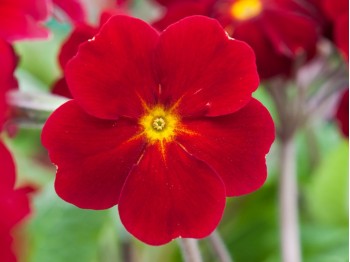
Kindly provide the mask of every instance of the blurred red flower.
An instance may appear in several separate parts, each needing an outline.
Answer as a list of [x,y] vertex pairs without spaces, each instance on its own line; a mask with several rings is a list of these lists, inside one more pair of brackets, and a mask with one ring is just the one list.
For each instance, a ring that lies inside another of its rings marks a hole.
[[13,241],[11,234],[12,230],[23,218],[29,214],[30,210],[28,197],[27,193],[28,193],[27,189],[22,188],[20,189],[15,189],[15,182],[16,178],[15,171],[15,166],[11,154],[2,142],[0,140],[0,209],[4,215],[0,219],[0,242],[1,248],[0,257],[0,261],[13,262],[17,261],[14,251],[12,247]]
[[49,15],[49,0],[2,0],[0,4],[0,37],[8,41],[12,41],[16,40],[34,38],[44,38],[48,36],[48,30],[43,27],[41,23],[47,19]]
[[82,0],[52,0],[52,4],[54,5],[55,9],[60,9],[61,13],[62,11],[66,17],[64,17],[73,22],[82,22],[86,21],[86,9],[84,5]]
[[6,147],[5,147],[0,140],[0,168],[1,166],[0,175],[0,209],[4,215],[0,219],[0,242],[1,248],[0,257],[0,261],[12,262],[16,262],[16,257],[12,248],[12,244],[13,240],[11,234],[12,229],[26,216],[28,215],[30,211],[29,202],[26,189],[14,189],[15,183],[15,166],[13,162],[12,157]]
[[349,136],[349,89],[347,89],[347,90],[342,96],[340,100],[338,108],[336,113],[336,117],[340,126],[340,128],[344,136],[348,138]]
[[7,106],[5,102],[5,97],[7,92],[11,89],[17,87],[17,81],[14,76],[14,72],[17,65],[18,60],[16,55],[11,45],[5,41],[0,38],[0,58],[1,56],[0,63],[0,103],[0,133],[4,122],[7,111]]
[[331,0],[324,0],[323,2],[324,12],[328,15],[329,19],[333,22],[333,39],[335,43],[347,61],[349,60],[349,0],[339,0],[335,1]]
[[66,77],[74,99],[63,105],[51,115],[44,127],[42,135],[42,144],[48,149],[51,160],[58,166],[55,184],[56,191],[61,198],[82,208],[105,209],[118,204],[121,220],[128,231],[143,242],[154,245],[164,244],[177,237],[202,238],[211,233],[221,218],[225,204],[225,196],[236,196],[249,193],[261,187],[266,178],[265,157],[274,138],[274,126],[268,111],[257,101],[251,98],[251,93],[257,88],[259,83],[253,51],[245,43],[229,38],[217,21],[204,17],[191,17],[176,23],[160,34],[144,22],[137,19],[124,16],[115,16],[110,19],[93,39],[81,45],[77,55],[66,65]]
[[[12,249],[12,239],[11,232],[14,226],[20,222],[29,212],[29,203],[26,189],[15,189],[15,179],[16,181],[15,166],[12,157],[10,153],[0,139],[0,209],[3,215],[0,219],[0,245],[1,249],[0,256],[0,261],[11,262],[17,261]],[[0,133],[2,130],[7,113],[6,94],[10,89],[17,87],[17,82],[14,76],[14,72],[17,65],[17,58],[11,45],[0,38],[0,102]]]
[[0,232],[7,231],[11,229],[26,216],[29,212],[29,204],[27,196],[27,190],[23,189],[14,189],[16,177],[15,172],[15,166],[10,153],[0,140],[0,164],[1,168],[0,199],[0,209],[7,215],[0,218]]
[[[304,14],[303,16],[304,9],[295,2],[288,0],[230,0],[212,1],[208,0],[194,1],[160,1],[164,4],[170,2],[165,16],[153,24],[158,28],[162,30],[172,23],[188,15],[200,14],[218,19],[227,32],[234,38],[245,41],[253,48],[256,55],[258,71],[261,78],[265,79],[280,75],[289,75],[292,71],[295,63],[302,63],[310,59],[314,56],[316,49],[316,44],[318,37],[317,26],[315,22]],[[296,30],[296,28],[302,28],[302,30]]]
[[[4,39],[9,42],[26,39],[46,38],[50,35],[48,29],[44,27],[43,23],[54,13],[57,16],[62,16],[63,13],[66,19],[67,18],[73,22],[81,22],[86,20],[86,11],[80,0],[2,0],[0,4],[0,38]],[[58,15],[59,11],[61,15]]]

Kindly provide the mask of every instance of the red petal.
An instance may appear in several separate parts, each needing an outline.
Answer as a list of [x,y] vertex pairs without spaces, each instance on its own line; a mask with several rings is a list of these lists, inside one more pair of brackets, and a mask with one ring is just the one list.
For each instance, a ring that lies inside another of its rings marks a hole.
[[17,262],[17,260],[15,255],[12,249],[13,240],[10,232],[5,230],[1,230],[0,228],[0,244],[1,248],[0,257],[0,261],[7,262]]
[[206,4],[212,2],[216,0],[154,0],[160,4],[169,7],[173,8],[172,7],[177,4],[190,3],[188,4],[195,3]]
[[228,114],[238,110],[250,101],[251,93],[258,87],[259,81],[256,69],[254,53],[249,46],[242,42],[230,39],[216,20],[200,16],[192,16],[170,26],[161,34],[158,52],[159,69],[162,94],[161,99],[164,104],[174,104],[181,100],[178,104],[179,113],[183,116],[200,115],[214,116]]
[[86,20],[86,12],[84,8],[84,6],[81,1],[77,0],[53,0],[54,4],[56,5],[65,12],[70,19],[75,22],[82,22]]
[[1,174],[0,181],[0,191],[11,190],[14,188],[16,176],[15,173],[15,166],[12,157],[10,153],[2,142],[0,140],[0,176]]
[[64,43],[60,51],[59,58],[60,66],[64,69],[69,60],[74,57],[77,53],[79,47],[82,43],[87,41],[93,37],[98,31],[98,29],[86,24],[80,24],[75,27],[73,31],[69,37]]
[[334,21],[338,19],[341,15],[345,15],[349,13],[349,1],[347,0],[324,0],[322,1],[323,9],[324,11],[329,18]]
[[284,55],[278,53],[268,37],[262,24],[259,19],[255,19],[249,20],[243,22],[236,27],[233,34],[233,37],[246,42],[252,47],[255,53],[256,57],[256,61],[259,74],[262,79],[267,79],[274,76],[281,74],[289,74],[292,66],[292,60]]
[[349,14],[345,15],[343,15],[338,18],[335,23],[334,32],[334,40],[336,44],[341,51],[347,61],[349,60]]
[[233,114],[225,116],[212,118],[205,118],[193,120],[183,120],[185,128],[198,134],[195,135],[181,135],[176,138],[189,152],[199,159],[203,160],[215,170],[222,178],[226,187],[226,192],[227,196],[236,196],[249,193],[261,187],[265,180],[267,174],[265,160],[265,155],[267,154],[274,139],[274,127],[272,119],[266,108],[261,105],[257,100],[252,99],[250,103],[239,111]]
[[47,38],[49,35],[49,31],[42,26],[32,17],[28,15],[21,10],[18,10],[14,8],[3,6],[5,7],[0,7],[0,37],[8,41],[37,38]]
[[188,16],[197,15],[206,15],[208,12],[208,7],[204,3],[200,3],[190,2],[183,1],[172,5],[167,10],[164,16],[160,19],[153,23],[152,25],[159,30],[163,30],[169,26],[170,25]]
[[66,80],[63,76],[62,78],[56,81],[53,87],[52,92],[54,94],[62,96],[69,98],[72,98],[72,96],[68,87],[67,82],[66,84]]
[[0,119],[0,131],[3,125],[7,109],[6,99],[5,97],[8,90],[17,86],[17,82],[14,76],[14,72],[17,65],[17,58],[13,49],[11,45],[4,41],[0,37],[0,58],[1,56],[0,63]]
[[154,81],[152,61],[153,51],[158,40],[158,33],[143,21],[134,18],[123,16],[115,16],[110,19],[96,36],[94,40],[85,43],[80,46],[77,56],[72,59],[66,66],[66,78],[73,96],[80,105],[89,113],[100,118],[109,119],[115,119],[119,116],[138,117],[143,113],[143,108],[139,98],[142,97],[146,103],[154,104],[158,86]]
[[[265,27],[265,32],[277,51],[286,56],[292,57],[292,58],[300,53],[305,52],[308,59],[314,56],[316,49],[316,44],[318,39],[317,26],[313,21],[303,16],[297,15],[291,12],[279,11],[266,10],[261,20]],[[295,28],[302,28],[302,30],[295,30]]]
[[34,19],[38,21],[42,21],[47,19],[49,15],[50,4],[50,0],[1,0],[1,6],[11,7],[11,8],[23,11],[24,14],[30,16]]
[[[0,38],[0,54],[1,58],[0,63],[0,73],[1,71],[0,78],[0,82],[2,83],[6,82],[13,81],[13,76],[15,69],[17,65],[17,60],[18,60],[13,48],[10,44]],[[1,91],[3,90],[3,85],[0,85]]]
[[349,88],[342,96],[336,113],[336,117],[339,122],[341,130],[345,137],[349,138]]
[[147,148],[140,162],[130,174],[122,190],[119,206],[119,212],[121,220],[127,230],[137,238],[148,244],[159,245],[166,243],[177,237],[196,238],[203,238],[210,234],[220,221],[225,204],[225,190],[221,180],[205,163],[194,158],[176,144],[172,143],[167,145],[165,160],[157,146],[151,146]]
[[42,135],[42,143],[48,149],[51,160],[56,164],[58,169],[55,184],[56,190],[59,196],[65,200],[82,208],[99,209],[105,209],[117,204],[119,199],[119,195],[125,179],[134,164],[139,158],[144,145],[143,141],[139,139],[130,140],[139,130],[138,124],[129,120],[121,119],[114,121],[110,121],[97,119],[88,115],[77,105],[75,101],[69,101],[53,113],[48,120],[44,127]]
[[5,190],[7,191],[0,190],[0,209],[5,216],[0,216],[0,226],[1,226],[0,230],[3,229],[9,230],[22,220],[24,217],[30,213],[29,201],[26,192],[20,189],[15,190]]

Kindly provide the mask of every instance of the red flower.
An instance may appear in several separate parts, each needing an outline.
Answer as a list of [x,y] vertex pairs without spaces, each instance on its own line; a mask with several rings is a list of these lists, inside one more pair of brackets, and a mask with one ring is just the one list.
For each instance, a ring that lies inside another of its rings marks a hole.
[[[14,189],[15,183],[15,166],[11,155],[0,139],[0,211],[4,214],[0,219],[0,245],[1,249],[0,256],[0,261],[11,262],[15,262],[16,258],[11,247],[12,245],[12,240],[11,231],[15,225],[19,223],[29,212],[29,202],[27,196],[27,191],[24,189]],[[0,38],[0,90],[0,133],[2,129],[7,112],[6,95],[7,91],[17,86],[17,82],[13,75],[17,64],[17,58],[11,45]]]
[[335,43],[344,56],[346,60],[349,60],[349,0],[339,0],[335,1],[331,0],[324,0],[323,3],[324,11],[328,16],[334,24],[333,29],[333,38]]
[[26,190],[22,189],[14,189],[15,183],[15,167],[13,162],[12,157],[6,147],[0,142],[0,164],[1,168],[0,189],[0,209],[7,215],[0,218],[0,232],[6,231],[11,229],[26,216],[29,212],[29,205],[28,200],[26,194]]
[[340,128],[344,136],[348,138],[349,136],[349,89],[347,89],[347,90],[342,96],[336,113],[336,117],[340,126]]
[[115,16],[108,21],[94,39],[81,45],[77,55],[66,65],[66,77],[74,99],[63,105],[51,115],[43,129],[42,142],[49,152],[51,160],[58,166],[55,184],[56,191],[61,198],[82,208],[105,209],[118,204],[121,221],[129,232],[144,242],[154,245],[164,244],[177,237],[202,238],[211,233],[221,218],[225,204],[225,196],[237,196],[257,190],[266,180],[265,156],[274,138],[273,122],[267,110],[257,101],[251,98],[251,93],[259,86],[253,51],[245,43],[228,38],[217,21],[204,17],[191,17],[176,23],[160,34],[140,20],[124,16]]
[[[74,57],[77,53],[79,46],[93,37],[99,30],[102,25],[113,15],[123,12],[122,9],[109,9],[111,10],[106,10],[101,14],[100,23],[100,27],[95,27],[85,23],[80,23],[75,26],[74,29],[62,46],[58,58],[61,69],[63,70],[70,59]],[[52,91],[52,93],[70,98],[72,97],[65,78],[64,76],[57,80],[54,84]]]
[[169,7],[169,6],[176,5],[180,3],[199,3],[201,4],[206,3],[211,4],[215,3],[216,0],[153,0],[155,1],[162,5]]
[[13,241],[13,239],[9,232],[8,231],[5,235],[4,232],[2,235],[0,232],[0,242],[1,250],[0,257],[1,261],[8,262],[16,262],[17,260],[15,255],[12,249]]
[[0,244],[1,248],[0,257],[0,261],[15,262],[16,258],[12,248],[12,239],[11,232],[14,226],[16,226],[30,211],[27,191],[23,189],[14,189],[15,181],[15,167],[11,155],[4,145],[0,142],[0,168],[1,166],[0,175],[0,209],[5,215],[0,217]]
[[[98,28],[93,27],[89,25],[81,23],[77,25],[69,37],[65,42],[62,47],[59,56],[59,63],[62,70],[64,69],[68,61],[75,56],[81,43],[89,40],[98,32]],[[64,76],[58,80],[54,85],[52,91],[55,94],[63,96],[70,98],[72,97],[66,82],[66,80]]]
[[84,6],[82,2],[82,0],[51,0],[57,9],[57,7],[62,10],[67,17],[68,18],[73,22],[84,22],[86,19],[86,11]]
[[[63,14],[73,22],[81,22],[85,21],[86,11],[80,0],[2,0],[0,4],[0,37],[11,42],[17,40],[39,38],[47,38],[49,35],[49,31],[42,25],[47,20],[52,13],[59,17]],[[57,8],[61,10],[57,13]]]
[[1,56],[0,63],[0,103],[0,133],[6,116],[7,106],[5,102],[6,98],[5,98],[7,91],[13,88],[17,87],[17,81],[14,76],[14,72],[17,65],[18,60],[12,47],[10,44],[0,38],[0,58]]
[[12,41],[21,39],[34,38],[44,38],[48,36],[48,31],[39,23],[44,21],[48,18],[49,14],[49,1],[45,0],[2,0],[0,4],[0,37],[8,41]]
[[[213,1],[202,0],[195,3],[193,1],[189,2],[180,1],[176,4],[171,4],[163,19],[159,20],[154,24],[157,28],[164,29],[170,23],[172,23],[188,15],[198,14],[205,15],[218,19],[222,25],[231,36],[237,39],[245,41],[254,49],[256,56],[258,69],[260,77],[264,79],[280,75],[289,75],[293,68],[296,59],[306,60],[310,59],[314,56],[318,37],[316,24],[309,18],[300,14],[301,9],[295,2],[284,0],[229,0]],[[303,30],[295,30],[295,28],[303,28]]]

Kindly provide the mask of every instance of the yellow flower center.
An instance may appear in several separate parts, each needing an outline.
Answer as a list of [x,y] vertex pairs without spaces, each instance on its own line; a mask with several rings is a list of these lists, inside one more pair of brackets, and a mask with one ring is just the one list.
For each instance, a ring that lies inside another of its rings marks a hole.
[[175,136],[175,132],[179,125],[180,118],[171,110],[166,110],[163,106],[158,105],[151,109],[147,108],[145,115],[140,118],[139,124],[144,128],[143,133],[151,144],[158,142],[169,142],[173,140]]
[[262,5],[261,0],[237,0],[232,4],[231,9],[231,14],[235,19],[240,20],[246,20],[254,17],[260,14],[262,10]]

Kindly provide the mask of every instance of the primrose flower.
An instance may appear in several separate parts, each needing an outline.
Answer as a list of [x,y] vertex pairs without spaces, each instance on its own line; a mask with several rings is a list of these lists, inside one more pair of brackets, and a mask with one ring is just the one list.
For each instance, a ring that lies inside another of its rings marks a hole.
[[[70,59],[76,55],[78,49],[80,44],[90,39],[98,32],[99,29],[84,23],[76,25],[74,29],[68,39],[64,43],[61,48],[58,59],[59,60],[59,64],[62,70],[63,70]],[[66,80],[64,75],[60,79],[55,82],[53,86],[52,93],[70,98],[71,98],[71,94],[67,85]]]
[[29,214],[30,210],[27,190],[23,188],[18,189],[14,189],[15,183],[15,166],[12,157],[10,153],[0,140],[0,208],[4,215],[0,220],[0,242],[1,248],[0,257],[0,261],[13,262],[17,261],[14,253],[12,249],[12,245],[13,239],[11,235],[12,230],[23,218]]
[[79,22],[83,22],[87,19],[86,16],[86,9],[84,5],[84,1],[80,0],[51,0],[54,7],[53,14],[57,13],[57,10],[61,12],[60,16],[65,15],[64,20],[69,20],[74,23]]
[[0,103],[0,133],[6,117],[7,106],[5,97],[7,92],[11,89],[17,87],[17,81],[14,76],[14,72],[17,65],[18,60],[16,55],[11,45],[5,41],[0,38],[0,58],[1,56],[0,63]]
[[[16,177],[14,161],[10,153],[0,139],[0,211],[4,214],[0,219],[0,245],[1,249],[0,256],[0,261],[15,262],[16,258],[11,246],[13,241],[11,234],[11,231],[15,225],[19,223],[29,212],[29,203],[26,191],[23,189],[15,189],[15,181]],[[17,82],[14,76],[14,71],[17,65],[18,60],[12,47],[9,43],[0,38],[0,121],[0,132],[2,131],[8,109],[6,101],[6,93],[11,89],[17,87]]]
[[335,1],[327,0],[322,1],[324,11],[328,17],[333,23],[333,39],[335,43],[347,61],[349,60],[349,0],[339,0]]
[[[102,25],[112,16],[123,12],[123,9],[109,9],[102,11],[100,19],[100,26],[96,27],[83,22],[76,24],[72,32],[63,44],[59,53],[58,59],[60,67],[63,70],[70,59],[74,57],[76,54],[80,45],[85,42],[92,38],[99,30]],[[67,85],[66,81],[65,76],[63,76],[55,82],[52,89],[52,93],[70,98],[71,98],[71,94]]]
[[[217,1],[203,0],[192,1],[174,0],[172,1],[159,1],[163,4],[169,4],[168,9],[163,18],[155,22],[154,26],[159,29],[163,29],[171,23],[175,22],[184,17],[197,14],[204,15],[217,19],[229,34],[236,39],[244,41],[252,47],[255,53],[259,75],[262,79],[266,79],[280,75],[290,75],[297,59],[299,59],[298,63],[307,61],[315,55],[316,48],[316,44],[318,37],[317,26],[315,22],[307,16],[302,14],[300,5],[293,1],[283,0],[221,0]],[[295,30],[295,28],[301,28],[304,30]]]
[[48,35],[48,30],[43,27],[41,23],[47,19],[49,14],[49,5],[47,0],[30,0],[26,1],[20,0],[2,0],[0,4],[0,37],[8,41],[21,40],[19,39],[42,38],[46,38]]
[[338,120],[339,126],[341,130],[343,135],[348,138],[349,138],[349,89],[347,89],[342,96],[339,102],[339,104],[336,113],[336,119]]
[[24,189],[14,189],[16,176],[15,173],[15,166],[11,154],[2,142],[0,142],[0,164],[1,168],[0,187],[0,205],[1,209],[6,215],[0,221],[0,233],[11,229],[29,213],[29,204],[27,196],[27,191]]
[[268,111],[250,95],[258,87],[259,81],[256,69],[254,53],[245,43],[229,38],[217,21],[206,17],[190,17],[172,25],[160,33],[141,20],[125,16],[113,16],[94,38],[80,46],[78,53],[66,66],[66,77],[73,98],[55,111],[45,124],[42,135],[42,143],[48,149],[51,160],[57,165],[55,188],[61,198],[81,208],[106,209],[118,204],[120,218],[126,229],[141,241],[153,245],[164,244],[177,237],[200,238],[208,236],[218,224],[223,214],[226,196],[237,196],[255,191],[262,186],[266,178],[265,157],[274,139],[274,126]]

